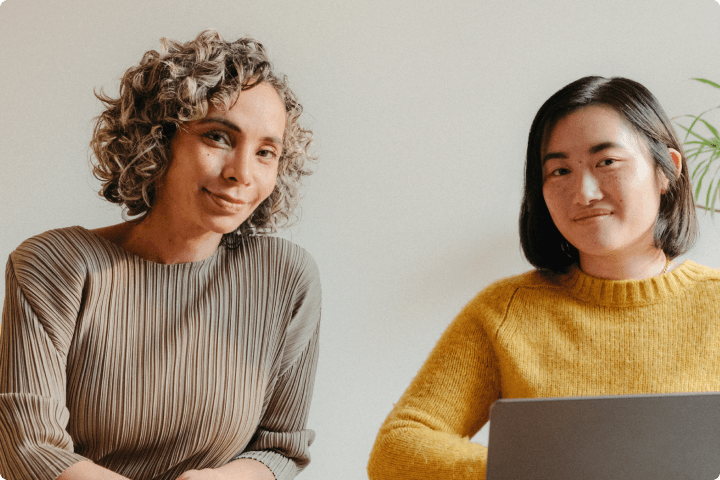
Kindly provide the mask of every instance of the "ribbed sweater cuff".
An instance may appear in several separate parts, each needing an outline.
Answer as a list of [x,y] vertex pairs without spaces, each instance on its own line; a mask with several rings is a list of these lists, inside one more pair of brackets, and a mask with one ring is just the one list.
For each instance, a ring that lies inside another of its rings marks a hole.
[[297,476],[298,470],[295,462],[281,454],[273,451],[249,451],[235,457],[233,460],[244,458],[255,460],[264,464],[267,468],[271,470],[276,480],[292,480]]

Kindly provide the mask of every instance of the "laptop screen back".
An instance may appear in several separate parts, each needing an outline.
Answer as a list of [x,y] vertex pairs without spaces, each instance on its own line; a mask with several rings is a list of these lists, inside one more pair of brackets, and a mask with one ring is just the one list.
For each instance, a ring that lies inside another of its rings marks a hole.
[[671,479],[720,480],[720,393],[696,393],[692,394],[673,394],[531,399],[500,399],[491,408],[487,480],[544,480],[613,479],[658,480]]

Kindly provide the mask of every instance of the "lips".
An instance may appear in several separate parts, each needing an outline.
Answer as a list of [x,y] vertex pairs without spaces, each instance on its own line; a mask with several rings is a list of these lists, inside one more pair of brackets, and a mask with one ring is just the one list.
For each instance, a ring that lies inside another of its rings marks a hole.
[[207,193],[210,198],[215,204],[224,209],[232,212],[236,212],[241,210],[246,204],[243,200],[235,198],[233,196],[221,193],[214,193],[208,190],[203,188],[203,191]]
[[572,220],[575,221],[579,221],[598,217],[602,217],[612,215],[612,211],[608,209],[604,208],[591,208],[593,209],[584,210],[577,214]]

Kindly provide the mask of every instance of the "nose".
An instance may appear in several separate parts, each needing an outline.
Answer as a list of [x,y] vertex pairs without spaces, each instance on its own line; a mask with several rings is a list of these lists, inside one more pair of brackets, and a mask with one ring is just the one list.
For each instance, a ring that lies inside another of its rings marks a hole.
[[587,205],[602,198],[602,191],[598,179],[589,172],[584,172],[582,175],[578,176],[578,183],[575,187],[575,195],[574,202],[580,205]]
[[228,158],[224,167],[223,176],[228,180],[234,183],[238,183],[244,185],[250,185],[253,175],[253,165],[254,155],[251,149],[241,147],[236,150],[235,154]]

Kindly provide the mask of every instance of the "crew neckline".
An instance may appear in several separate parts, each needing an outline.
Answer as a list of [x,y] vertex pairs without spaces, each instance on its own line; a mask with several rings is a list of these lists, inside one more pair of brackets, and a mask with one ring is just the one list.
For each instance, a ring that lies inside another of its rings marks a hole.
[[127,257],[159,268],[170,268],[174,267],[178,268],[201,267],[212,262],[218,256],[221,249],[223,248],[221,243],[211,255],[203,259],[191,262],[186,262],[170,264],[161,263],[146,259],[138,255],[128,251],[115,243],[82,226],[78,225],[72,228],[76,228],[86,235],[106,246],[108,246],[117,252]]
[[572,267],[570,272],[561,279],[561,283],[566,287],[571,295],[579,300],[609,306],[627,307],[652,304],[665,300],[669,297],[681,294],[687,286],[695,281],[703,275],[704,267],[689,260],[687,260],[669,272],[645,279],[637,280],[613,280],[598,278],[584,272],[576,265]]

